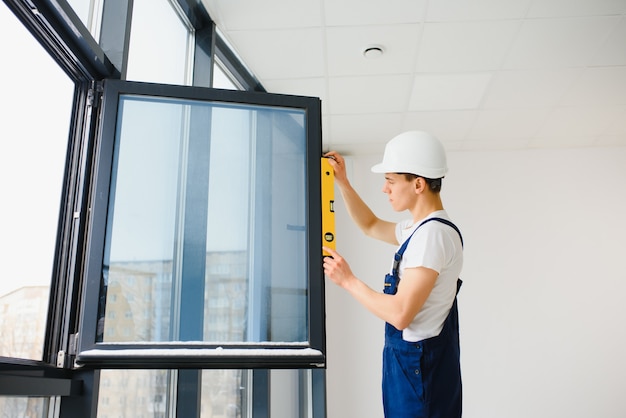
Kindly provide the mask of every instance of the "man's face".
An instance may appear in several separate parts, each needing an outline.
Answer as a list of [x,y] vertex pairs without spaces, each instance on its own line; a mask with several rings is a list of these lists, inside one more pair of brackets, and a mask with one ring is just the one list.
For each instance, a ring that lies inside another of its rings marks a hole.
[[408,180],[403,174],[391,173],[385,173],[385,182],[382,191],[388,195],[389,201],[392,207],[396,211],[404,211],[414,206],[417,197],[416,190],[416,180]]

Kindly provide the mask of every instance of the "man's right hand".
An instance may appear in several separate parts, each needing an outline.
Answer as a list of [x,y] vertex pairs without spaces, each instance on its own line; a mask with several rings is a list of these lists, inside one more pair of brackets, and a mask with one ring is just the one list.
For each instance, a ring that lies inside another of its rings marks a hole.
[[329,163],[332,167],[334,171],[334,178],[336,183],[340,186],[345,185],[349,183],[347,176],[345,164],[345,160],[338,152],[334,151],[330,151],[323,155],[329,159]]

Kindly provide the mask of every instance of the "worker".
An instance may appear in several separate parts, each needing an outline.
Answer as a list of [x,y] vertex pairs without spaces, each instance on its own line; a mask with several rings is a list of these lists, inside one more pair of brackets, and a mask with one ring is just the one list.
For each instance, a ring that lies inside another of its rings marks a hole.
[[396,136],[386,144],[382,161],[371,168],[372,172],[384,174],[385,182],[382,190],[388,197],[391,207],[398,212],[408,211],[410,216],[405,220],[398,223],[386,221],[376,216],[351,185],[346,173],[345,160],[339,153],[332,151],[325,154],[333,168],[335,181],[340,191],[348,213],[357,226],[368,236],[399,246],[381,292],[374,290],[354,275],[347,261],[334,249],[323,247],[330,256],[324,258],[323,266],[325,275],[334,283],[345,290],[373,314],[386,322],[383,355],[382,388],[383,408],[386,418],[456,418],[461,416],[462,400],[457,295],[461,282],[459,278],[463,262],[463,242],[460,231],[452,222],[444,209],[440,193],[443,178],[448,170],[446,154],[442,144],[433,136],[423,131],[409,131]]

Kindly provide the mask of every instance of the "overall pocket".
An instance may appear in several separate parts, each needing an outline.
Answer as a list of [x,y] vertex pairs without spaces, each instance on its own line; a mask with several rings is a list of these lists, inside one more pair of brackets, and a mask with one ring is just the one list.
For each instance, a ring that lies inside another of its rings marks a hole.
[[400,278],[396,275],[388,274],[385,277],[383,293],[393,295],[397,293],[397,288]]

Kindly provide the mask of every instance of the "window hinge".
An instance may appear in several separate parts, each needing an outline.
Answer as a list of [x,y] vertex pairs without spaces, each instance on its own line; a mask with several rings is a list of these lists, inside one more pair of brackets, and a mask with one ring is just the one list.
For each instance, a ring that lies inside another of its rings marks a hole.
[[69,339],[68,352],[71,355],[76,355],[77,351],[79,333],[74,333],[76,334],[71,334]]
[[57,354],[57,359],[56,364],[58,368],[65,368],[70,360],[70,358],[75,357],[77,351],[78,337],[78,333],[75,334],[71,334],[69,340],[67,352],[66,350],[60,350]]
[[103,90],[103,86],[102,82],[97,82],[93,81],[88,91],[88,96],[87,98],[88,106],[95,108],[97,108],[99,105]]
[[62,350],[58,352],[57,356],[57,360],[56,364],[58,368],[64,368],[65,364],[66,352]]

